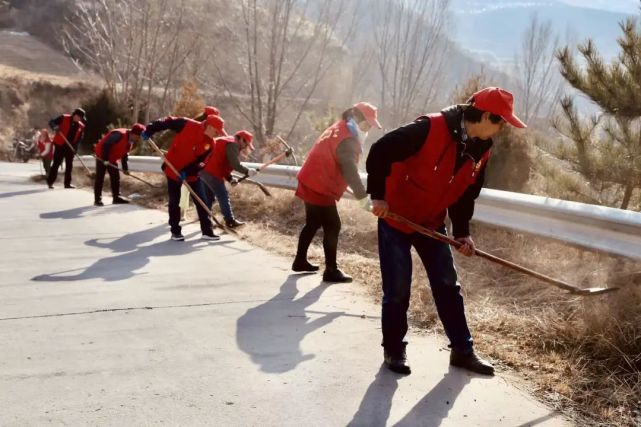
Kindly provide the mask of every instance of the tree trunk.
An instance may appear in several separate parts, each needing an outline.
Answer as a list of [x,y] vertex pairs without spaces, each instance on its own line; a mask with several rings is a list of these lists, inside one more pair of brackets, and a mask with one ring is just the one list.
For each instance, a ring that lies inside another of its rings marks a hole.
[[627,210],[634,190],[635,188],[633,184],[627,184],[625,187],[624,196],[621,205],[620,209],[622,209]]

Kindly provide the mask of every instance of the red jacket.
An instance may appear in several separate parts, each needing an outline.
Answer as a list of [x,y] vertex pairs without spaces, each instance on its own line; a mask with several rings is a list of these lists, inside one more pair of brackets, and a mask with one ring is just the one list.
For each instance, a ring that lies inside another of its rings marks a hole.
[[[96,156],[103,160],[107,160],[111,163],[115,164],[129,153],[132,145],[129,142],[129,130],[122,128],[124,129],[115,129],[109,132],[95,145],[94,150]],[[114,134],[118,134],[120,138],[117,142],[113,144],[109,147],[108,154],[109,158],[107,159],[103,156],[103,146],[108,139]]]
[[211,154],[206,161],[204,170],[209,174],[219,179],[223,180],[231,174],[233,170],[233,168],[229,162],[227,156],[226,151],[228,144],[238,144],[233,136],[229,136],[227,137],[222,137],[214,139],[214,147]]
[[[490,154],[488,150],[477,163],[469,159],[454,173],[457,151],[457,142],[452,138],[442,114],[428,115],[431,124],[430,130],[423,148],[415,155],[402,162],[394,163],[390,174],[386,181],[385,199],[388,203],[391,211],[421,225],[434,229],[443,225],[448,207],[461,197],[467,188],[475,182],[478,174],[489,159]],[[384,219],[394,228],[407,233],[412,233],[411,229],[390,219]]]
[[[72,120],[72,116],[64,113],[62,121],[59,125],[59,132],[56,133],[53,140],[53,143],[58,146],[66,145],[65,140],[70,129]],[[69,141],[72,145],[76,145],[79,141],[81,137],[85,127],[84,123],[81,121],[79,121],[77,130],[73,138]]]
[[[186,122],[181,131],[176,134],[166,155],[167,160],[180,172],[186,172],[188,182],[195,182],[198,178],[198,165],[211,149],[214,140],[204,134],[205,124],[189,119],[185,119]],[[169,166],[163,165],[163,170],[167,177],[174,180],[179,179]]]
[[316,193],[330,197],[337,201],[340,200],[348,185],[341,172],[336,152],[339,145],[343,140],[353,137],[346,125],[345,121],[341,120],[336,122],[324,131],[315,143],[307,157],[297,176],[299,183],[303,184],[306,188]]
[[[40,154],[42,156],[44,152],[47,147],[47,144],[52,144],[50,137],[47,137],[44,141],[39,139],[37,141],[37,145],[38,151]],[[45,159],[52,160],[53,158],[54,153],[54,149],[53,145],[50,145],[50,147],[49,151],[46,156],[43,157]]]

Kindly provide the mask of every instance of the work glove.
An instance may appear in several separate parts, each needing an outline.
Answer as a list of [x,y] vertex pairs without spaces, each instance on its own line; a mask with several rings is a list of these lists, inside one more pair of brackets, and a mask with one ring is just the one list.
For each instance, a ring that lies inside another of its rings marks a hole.
[[286,157],[290,157],[293,153],[293,151],[290,147],[289,149],[287,149],[286,153]]
[[111,166],[109,161],[108,160],[104,160],[103,163],[104,166],[107,167]]
[[249,177],[252,177],[258,174],[258,171],[256,169],[250,168],[249,168],[246,175]]
[[238,185],[238,180],[235,178],[233,178],[229,181],[231,186],[234,187],[237,185]]
[[142,132],[140,136],[143,141],[148,141],[150,139],[150,135],[145,132]]
[[361,208],[366,211],[369,212],[371,211],[371,202],[369,198],[370,197],[365,197],[362,199],[358,200],[358,203]]
[[186,179],[187,175],[186,171],[181,171],[183,172],[180,172],[178,176],[181,181],[184,181]]
[[126,175],[130,175],[130,174],[129,170],[123,170],[123,173]]

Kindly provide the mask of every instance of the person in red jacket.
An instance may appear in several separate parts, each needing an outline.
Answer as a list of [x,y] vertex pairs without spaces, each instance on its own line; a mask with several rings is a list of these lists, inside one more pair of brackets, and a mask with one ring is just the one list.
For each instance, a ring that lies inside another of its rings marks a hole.
[[359,175],[357,166],[362,152],[362,145],[367,133],[371,127],[382,128],[377,118],[377,108],[367,102],[359,102],[344,112],[341,118],[322,133],[310,151],[298,175],[298,187],[295,194],[305,202],[306,222],[299,236],[297,252],[292,267],[294,272],[311,272],[319,270],[318,266],[310,264],[307,259],[308,248],[318,229],[322,227],[324,235],[323,242],[326,267],[323,276],[324,281],[338,283],[351,282],[353,278],[339,270],[337,262],[337,247],[341,224],[336,203],[350,186],[358,200],[368,197]]
[[253,176],[257,173],[256,170],[243,166],[240,161],[240,156],[241,152],[247,152],[254,149],[253,142],[253,136],[249,131],[241,130],[236,133],[233,137],[224,137],[216,139],[214,148],[211,154],[206,161],[200,177],[207,183],[206,191],[210,208],[217,199],[227,226],[233,228],[241,226],[245,222],[238,221],[235,217],[231,205],[228,191],[225,185],[225,180],[234,185],[238,182],[230,175],[234,170],[246,176]]
[[54,150],[52,141],[47,130],[48,129],[42,129],[37,136],[36,142],[39,155],[41,157],[44,170],[46,175],[48,176],[50,172],[51,164],[54,154]]
[[96,158],[96,173],[94,185],[95,206],[103,206],[102,197],[102,191],[104,180],[105,172],[109,172],[112,194],[112,204],[125,204],[130,202],[120,196],[120,176],[117,164],[120,160],[124,174],[128,174],[128,154],[134,144],[140,140],[140,136],[145,129],[144,125],[137,123],[130,130],[124,129],[115,129],[106,134],[95,146],[94,150]]
[[[64,188],[76,188],[71,184],[73,165],[73,161],[75,153],[84,136],[85,125],[83,121],[85,117],[85,111],[80,108],[76,108],[71,115],[65,114],[49,121],[49,126],[55,133],[53,143],[55,147],[53,162],[48,178],[47,183],[49,188],[54,189],[53,184],[56,180],[58,171],[61,164],[64,158],[65,164]],[[71,147],[67,143],[71,143]]]
[[[211,114],[202,123],[188,118],[167,117],[149,124],[141,135],[142,139],[146,140],[158,132],[166,130],[173,130],[176,134],[166,155],[166,159],[178,170],[178,176],[164,163],[161,167],[167,178],[169,202],[168,207],[172,240],[183,241],[184,237],[181,232],[180,219],[180,208],[179,204],[182,184],[185,180],[202,200],[206,200],[206,195],[201,181],[199,177],[200,165],[211,152],[214,138],[226,135],[223,118]],[[218,240],[221,238],[214,234],[210,218],[208,214],[199,204],[195,203],[200,223],[203,240]]]
[[390,370],[404,374],[411,372],[406,355],[407,310],[409,305],[412,276],[411,247],[415,248],[426,270],[437,310],[451,347],[450,364],[481,374],[493,375],[494,367],[476,355],[464,311],[464,305],[449,245],[420,234],[403,224],[386,217],[390,211],[420,225],[446,233],[444,221],[447,214],[451,220],[454,238],[463,244],[458,250],[467,257],[474,254],[474,243],[470,235],[469,223],[473,215],[475,201],[481,190],[493,138],[507,123],[519,128],[527,127],[513,113],[513,94],[496,87],[488,87],[477,92],[469,99],[467,104],[450,107],[438,113],[424,116],[383,136],[371,148],[366,162],[368,191],[372,200],[372,213],[378,217],[378,241],[383,293],[382,308],[382,324],[384,360]]

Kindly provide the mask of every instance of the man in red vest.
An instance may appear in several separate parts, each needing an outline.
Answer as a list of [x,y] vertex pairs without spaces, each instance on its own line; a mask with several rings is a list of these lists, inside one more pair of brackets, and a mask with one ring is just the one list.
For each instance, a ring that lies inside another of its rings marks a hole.
[[230,182],[232,186],[238,182],[230,175],[234,170],[243,175],[249,176],[253,176],[257,173],[256,170],[248,168],[242,165],[240,161],[240,153],[250,151],[254,149],[253,142],[253,136],[249,131],[241,130],[232,136],[217,138],[212,153],[206,161],[201,176],[208,186],[206,189],[208,203],[211,208],[214,201],[218,200],[219,205],[227,226],[233,228],[241,226],[245,222],[238,221],[235,217],[231,205],[228,191],[225,185],[225,181]]
[[366,164],[368,175],[367,190],[372,200],[372,213],[378,217],[378,240],[383,292],[382,311],[382,329],[385,364],[393,371],[404,374],[412,372],[407,363],[404,339],[408,328],[407,320],[412,274],[411,247],[415,248],[426,270],[437,310],[451,347],[450,364],[481,374],[493,375],[494,367],[476,355],[464,311],[464,305],[449,245],[415,232],[405,225],[385,217],[389,211],[424,226],[446,234],[444,221],[447,214],[451,220],[454,238],[464,244],[457,250],[468,257],[474,254],[474,243],[470,235],[469,223],[473,215],[475,201],[481,190],[493,138],[507,123],[519,128],[527,127],[513,113],[513,94],[496,87],[488,87],[477,92],[469,99],[467,104],[450,107],[438,113],[424,116],[385,135],[372,146]]
[[[53,141],[55,148],[53,162],[48,176],[47,183],[49,188],[53,189],[53,183],[56,181],[59,168],[63,160],[65,161],[65,167],[64,188],[76,188],[71,184],[73,165],[73,161],[75,153],[84,136],[85,125],[83,121],[85,117],[85,111],[80,108],[76,108],[71,115],[67,114],[60,115],[56,118],[49,121],[49,126],[55,133]],[[71,147],[67,143],[71,143]]]
[[125,204],[130,202],[120,196],[120,177],[117,164],[120,160],[124,174],[128,174],[128,154],[134,144],[140,140],[140,136],[145,129],[144,125],[138,123],[133,126],[131,130],[123,129],[115,129],[106,134],[96,145],[94,149],[96,157],[96,173],[94,185],[95,206],[103,206],[102,197],[102,190],[104,181],[105,171],[109,172],[113,200],[112,204]]
[[[166,159],[176,168],[179,174],[175,174],[171,168],[164,164],[162,168],[167,178],[169,202],[168,206],[169,216],[169,224],[171,228],[171,239],[177,241],[183,241],[184,237],[181,232],[180,219],[180,208],[179,204],[182,184],[185,179],[201,199],[206,200],[206,195],[199,174],[202,162],[211,153],[214,138],[226,135],[223,119],[215,115],[209,115],[202,123],[188,118],[165,117],[149,124],[141,135],[142,139],[146,140],[158,132],[166,130],[173,130],[176,134],[166,155]],[[200,223],[203,240],[218,240],[221,238],[214,234],[210,218],[208,214],[199,204],[195,203]]]
[[367,195],[358,172],[358,164],[362,151],[362,145],[369,129],[373,127],[382,128],[377,118],[377,108],[367,102],[360,102],[343,112],[341,118],[324,131],[315,143],[307,157],[298,175],[298,187],[295,194],[305,202],[306,222],[300,234],[296,256],[291,268],[296,272],[314,272],[320,268],[308,262],[307,251],[318,229],[323,227],[323,244],[326,267],[323,276],[323,281],[335,283],[352,282],[352,277],[344,273],[337,266],[337,247],[341,224],[336,203],[350,186],[357,199],[365,199]]

